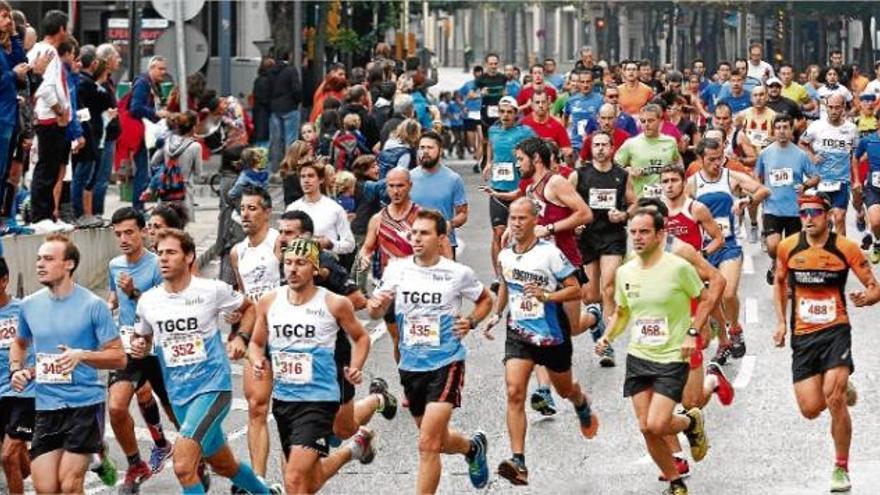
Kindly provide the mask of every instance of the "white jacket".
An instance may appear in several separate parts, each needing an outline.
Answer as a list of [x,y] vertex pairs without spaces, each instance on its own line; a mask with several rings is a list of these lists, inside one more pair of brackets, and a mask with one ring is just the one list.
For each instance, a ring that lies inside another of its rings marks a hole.
[[37,120],[55,119],[60,116],[52,110],[52,106],[58,104],[65,112],[70,110],[71,105],[69,91],[67,87],[63,64],[55,48],[50,44],[43,42],[37,42],[28,53],[28,60],[32,65],[38,57],[47,52],[55,54],[47,66],[43,75],[43,79],[34,96],[36,102],[34,109]]

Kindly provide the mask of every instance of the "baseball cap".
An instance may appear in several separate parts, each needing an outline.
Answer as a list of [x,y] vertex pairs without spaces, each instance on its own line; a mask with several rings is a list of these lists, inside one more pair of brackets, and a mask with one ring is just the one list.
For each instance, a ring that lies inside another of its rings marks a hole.
[[876,100],[876,95],[871,93],[862,93],[858,98],[862,101],[871,102]]
[[505,105],[510,106],[517,110],[518,110],[518,105],[516,99],[510,96],[503,96],[499,101],[498,105],[500,106]]
[[782,86],[782,83],[780,79],[776,77],[771,77],[766,81],[766,85],[769,86],[776,84],[777,85]]

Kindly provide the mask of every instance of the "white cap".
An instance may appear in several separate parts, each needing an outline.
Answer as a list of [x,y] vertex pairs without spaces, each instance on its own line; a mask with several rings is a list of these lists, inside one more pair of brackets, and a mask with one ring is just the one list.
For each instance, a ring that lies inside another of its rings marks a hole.
[[518,110],[518,105],[516,99],[510,96],[503,96],[499,101],[498,105],[500,106],[505,105],[513,107],[516,110]]
[[776,77],[770,77],[765,83],[766,87],[774,84],[778,84],[779,86],[783,85],[780,79]]

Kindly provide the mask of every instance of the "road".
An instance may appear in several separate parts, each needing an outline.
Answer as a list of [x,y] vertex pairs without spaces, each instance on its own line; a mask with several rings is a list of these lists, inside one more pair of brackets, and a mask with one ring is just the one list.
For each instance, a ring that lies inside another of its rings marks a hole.
[[[748,356],[725,367],[736,388],[736,399],[732,407],[722,408],[714,398],[705,411],[711,449],[705,461],[693,466],[688,483],[692,493],[716,495],[766,493],[783,495],[827,493],[833,458],[827,413],[811,423],[800,417],[791,386],[790,349],[774,349],[770,337],[775,324],[770,288],[763,279],[769,262],[758,245],[747,245],[741,293]],[[530,472],[530,487],[516,489],[495,475],[487,492],[622,494],[658,493],[667,486],[657,481],[657,471],[647,454],[629,402],[622,397],[623,365],[610,369],[599,368],[588,336],[575,339],[574,369],[577,377],[591,392],[602,423],[598,437],[590,442],[581,437],[572,407],[561,403],[561,413],[548,420],[530,413],[526,457]],[[510,455],[505,424],[505,392],[502,363],[504,338],[488,341],[478,331],[468,337],[469,356],[463,406],[454,414],[453,425],[467,433],[481,428],[489,438],[489,459],[492,469]],[[861,392],[859,404],[851,410],[855,430],[850,464],[855,494],[875,494],[880,488],[880,414],[880,398],[870,393],[880,376],[880,362],[870,349],[877,349],[870,320],[880,314],[876,309],[852,310],[854,351],[857,373],[854,378]],[[378,455],[371,465],[349,464],[323,490],[328,493],[413,492],[417,468],[417,431],[406,409],[391,423],[377,416],[371,425],[377,432]],[[474,268],[482,281],[488,283],[492,278],[488,255],[488,214],[485,200],[476,189],[479,179],[470,172],[469,163],[457,162],[452,166],[465,177],[471,202],[470,220],[460,233],[466,244],[460,260]],[[374,344],[366,369],[368,375],[385,377],[399,397],[400,392],[389,339],[380,326],[370,323]],[[230,445],[238,457],[246,460],[246,405],[237,375],[233,406],[225,425]],[[442,493],[471,493],[465,464],[461,458],[446,457],[440,489]],[[170,466],[143,486],[142,493],[172,493],[180,490]],[[272,447],[268,479],[281,482],[280,448],[274,423],[270,425]],[[108,492],[92,474],[87,475],[87,494]],[[149,436],[144,428],[137,428],[142,457],[149,456]],[[115,443],[108,425],[107,434],[117,466],[124,467],[125,459]],[[228,481],[215,477],[211,493],[228,493]],[[366,385],[359,387],[358,397],[366,393]],[[622,341],[616,345],[622,358]],[[138,426],[143,424],[133,408]]]

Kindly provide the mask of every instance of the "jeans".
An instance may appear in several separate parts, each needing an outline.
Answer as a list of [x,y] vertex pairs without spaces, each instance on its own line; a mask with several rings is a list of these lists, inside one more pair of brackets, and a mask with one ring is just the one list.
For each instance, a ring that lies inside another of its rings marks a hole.
[[71,203],[75,217],[78,218],[84,216],[83,194],[94,175],[98,162],[94,160],[88,160],[86,161],[79,161],[74,163],[72,178],[70,189]]
[[147,158],[147,150],[142,146],[134,156],[134,161],[133,191],[132,206],[136,211],[144,212],[144,204],[140,197],[143,192],[148,188],[150,176],[148,159]]
[[92,178],[86,186],[86,190],[92,191],[93,195],[93,215],[100,216],[104,214],[105,199],[115,155],[115,140],[113,141],[105,141],[100,161],[94,171]]
[[[10,149],[13,145],[12,139],[14,132],[14,128],[13,124],[8,126],[0,127],[0,181],[5,182],[10,165],[9,160],[12,154],[12,150]],[[0,183],[0,205],[3,205],[4,196],[6,189],[5,184]]]
[[272,161],[272,171],[275,172],[280,161],[279,157],[283,157],[286,152],[287,147],[291,145],[299,136],[300,115],[300,111],[298,108],[286,113],[273,112],[270,119],[270,140],[272,149],[276,150],[274,156],[279,159]]

